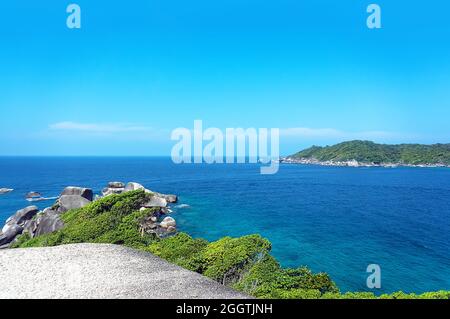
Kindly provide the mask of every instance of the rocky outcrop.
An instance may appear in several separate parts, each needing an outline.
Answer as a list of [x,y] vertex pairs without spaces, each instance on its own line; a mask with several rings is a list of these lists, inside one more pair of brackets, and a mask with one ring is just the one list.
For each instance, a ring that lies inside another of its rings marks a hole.
[[2,229],[0,236],[0,247],[4,248],[10,245],[18,235],[22,234],[27,223],[34,218],[39,211],[36,206],[30,206],[16,212],[14,215],[7,219],[6,223]]
[[176,222],[174,218],[170,217],[166,217],[161,221],[160,226],[165,232],[168,235],[172,233],[176,232]]
[[107,186],[102,191],[102,195],[104,196],[108,196],[114,194],[120,194],[124,192],[125,190],[125,184],[121,182],[109,182]]
[[179,198],[175,195],[168,195],[154,192],[146,188],[139,183],[131,182],[125,186],[125,191],[143,190],[147,193],[152,195],[151,199],[146,203],[142,204],[141,211],[150,210],[152,213],[142,220],[140,224],[140,230],[142,233],[153,234],[160,238],[165,237],[176,232],[176,222],[174,218],[167,215],[173,212],[169,208],[169,203],[176,203]]
[[57,212],[62,213],[68,211],[72,209],[76,209],[81,208],[87,205],[92,202],[83,197],[74,195],[62,195],[58,200],[57,206],[58,204]]
[[[149,215],[140,222],[140,230],[141,234],[147,233],[148,234],[152,234],[157,237],[162,238],[170,235],[176,232],[176,222],[174,218],[170,217],[164,217],[165,214],[160,211],[156,211]],[[148,208],[142,208],[142,210],[146,210]],[[163,218],[161,222],[157,221]]]
[[120,194],[126,192],[139,190],[143,190],[148,193],[155,194],[154,201],[149,203],[148,207],[166,207],[168,203],[176,203],[178,200],[178,196],[171,194],[163,194],[151,191],[152,190],[147,189],[142,185],[136,182],[130,182],[125,185],[124,183],[120,182],[109,182],[107,186],[102,191],[102,196],[108,196],[112,194]]
[[149,208],[156,207],[160,207],[164,208],[167,207],[167,201],[163,198],[156,195],[152,196],[151,200],[146,203],[143,204],[143,207]]
[[86,188],[77,187],[69,186],[70,187],[66,187],[61,194],[61,196],[67,195],[68,196],[80,196],[88,200],[88,201],[92,201],[93,199],[93,193],[92,189]]
[[[70,210],[82,208],[91,203],[94,199],[94,194],[92,189],[87,188],[70,186],[65,188],[52,207],[47,208],[40,212],[36,206],[30,206],[18,211],[6,221],[5,225],[0,233],[0,248],[7,248],[16,240],[17,236],[25,233],[32,238],[41,235],[54,232],[64,227],[64,224],[60,217],[61,214]],[[139,183],[133,182],[125,184],[121,182],[110,182],[102,192],[103,196],[139,190],[143,190],[152,195],[150,200],[142,205],[141,210],[148,210],[149,214],[140,224],[141,231],[147,233],[154,234],[159,237],[164,237],[172,233],[176,232],[176,222],[174,218],[166,216],[172,212],[169,208],[169,203],[174,203],[178,200],[176,195],[168,195],[152,192]]]
[[61,219],[59,213],[47,207],[44,211],[37,214],[36,218],[28,221],[24,226],[23,233],[27,233],[31,238],[41,235],[53,232],[63,228],[64,224]]
[[63,223],[58,212],[49,208],[46,209],[41,213],[36,206],[30,206],[21,210],[17,211],[15,215],[11,216],[6,222],[0,234],[0,248],[8,248],[20,234],[26,233],[31,237],[53,232],[62,228],[63,227]]
[[13,191],[13,189],[5,188],[0,188],[0,195],[8,193]]
[[9,247],[10,243],[19,235],[22,233],[23,229],[24,228],[18,225],[13,225],[5,232],[0,234],[0,248],[5,248]]
[[156,193],[157,196],[161,197],[167,201],[169,203],[175,203],[179,200],[178,199],[177,195],[169,194],[164,194]]
[[91,189],[71,186],[64,189],[52,208],[47,208],[42,212],[35,206],[30,206],[18,211],[7,220],[0,234],[0,248],[4,248],[8,247],[15,241],[17,237],[23,233],[27,233],[31,237],[53,232],[61,229],[64,225],[60,217],[60,214],[72,209],[82,208],[92,202],[93,198],[93,192]]
[[170,217],[166,217],[161,221],[160,226],[164,228],[175,227],[176,227],[176,222],[174,218]]
[[142,185],[138,183],[134,182],[129,182],[125,187],[124,192],[134,191],[139,190],[145,190],[145,187]]
[[64,189],[59,198],[55,204],[54,208],[58,213],[62,213],[72,209],[76,209],[81,208],[87,205],[92,202],[93,198],[93,193],[92,189],[87,188],[75,187],[71,186]]
[[14,215],[8,218],[3,228],[2,229],[2,233],[7,233],[8,229],[15,225],[22,226],[26,223],[25,222],[29,220],[35,216],[39,211],[37,207],[35,206],[29,206],[25,208],[17,211]]
[[37,224],[35,232],[32,235],[32,237],[41,235],[54,232],[63,228],[64,224],[61,219],[59,213],[55,211],[50,209],[45,209],[47,210],[44,210],[43,214],[39,216],[38,217],[36,221]]
[[117,182],[109,182],[108,185],[109,188],[125,188],[125,184],[123,182],[119,182],[115,181]]
[[27,200],[29,198],[31,198],[42,197],[41,193],[32,191],[30,192],[26,195]]

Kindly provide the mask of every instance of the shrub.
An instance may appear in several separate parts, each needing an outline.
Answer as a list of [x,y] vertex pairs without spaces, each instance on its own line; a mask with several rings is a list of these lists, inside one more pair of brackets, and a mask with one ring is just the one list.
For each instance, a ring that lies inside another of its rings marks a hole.
[[202,273],[203,267],[202,253],[208,244],[207,240],[195,239],[184,233],[178,233],[177,235],[152,242],[144,250],[148,251],[168,261],[190,270]]
[[267,255],[271,248],[270,242],[258,235],[251,235],[238,238],[225,237],[215,242],[210,243],[203,252],[202,257],[204,264],[205,270],[203,274],[223,284],[232,284],[239,280],[244,273],[249,267],[263,258]]

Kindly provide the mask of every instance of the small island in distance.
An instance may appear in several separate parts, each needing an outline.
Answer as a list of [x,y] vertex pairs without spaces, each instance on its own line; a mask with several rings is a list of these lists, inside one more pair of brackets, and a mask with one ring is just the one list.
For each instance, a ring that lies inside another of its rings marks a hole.
[[450,144],[435,144],[431,145],[417,144],[401,144],[395,145],[379,144],[369,141],[354,140],[340,143],[332,146],[313,146],[297,153],[280,159],[281,163],[304,164],[331,166],[370,167],[374,166],[383,167],[396,167],[400,166],[415,167],[450,167]]

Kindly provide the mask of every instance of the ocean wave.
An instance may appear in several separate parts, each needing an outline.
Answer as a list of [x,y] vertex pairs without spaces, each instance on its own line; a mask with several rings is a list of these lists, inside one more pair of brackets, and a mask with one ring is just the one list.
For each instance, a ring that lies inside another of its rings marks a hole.
[[38,198],[26,198],[27,201],[31,202],[46,201],[51,200],[55,200],[59,198],[57,197],[40,197]]
[[186,204],[180,204],[173,207],[179,209],[190,208],[190,205]]

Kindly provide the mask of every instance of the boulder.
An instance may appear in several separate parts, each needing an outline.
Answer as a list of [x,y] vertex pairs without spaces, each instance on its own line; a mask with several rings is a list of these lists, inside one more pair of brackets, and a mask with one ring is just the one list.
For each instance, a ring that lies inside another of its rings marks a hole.
[[17,213],[13,216],[13,220],[18,224],[21,225],[26,221],[34,217],[39,211],[39,209],[35,206],[29,206],[27,207],[16,212]]
[[111,188],[107,187],[102,190],[102,196],[106,197],[107,196],[114,194],[120,194],[124,192],[125,188]]
[[167,202],[164,198],[156,196],[152,196],[151,200],[144,204],[142,205],[147,208],[157,207],[161,207],[163,208],[167,206]]
[[23,229],[23,233],[27,233],[33,238],[36,231],[38,225],[39,215],[40,214],[38,214],[36,219],[33,219],[26,222]]
[[27,199],[34,198],[42,197],[41,193],[32,191],[33,192],[29,192],[26,196]]
[[24,226],[23,233],[28,233],[33,239],[33,237],[53,232],[63,228],[64,224],[60,218],[60,214],[56,211],[49,208],[46,208],[43,212],[39,213],[35,219],[30,220],[26,222]]
[[162,214],[167,215],[169,215],[174,212],[169,208],[167,207],[161,207],[159,211],[162,216]]
[[6,223],[2,229],[0,237],[0,247],[4,248],[8,247],[15,238],[22,233],[26,224],[33,220],[33,218],[39,211],[36,206],[30,206],[16,212],[15,214],[7,219]]
[[144,186],[141,185],[141,184],[134,182],[129,182],[125,187],[124,192],[126,192],[138,190],[145,190]]
[[16,224],[15,224],[8,228],[8,230],[0,235],[0,246],[1,248],[5,248],[9,246],[9,245],[16,237],[22,233],[23,229],[23,227]]
[[0,195],[3,194],[5,194],[13,191],[13,189],[5,188],[0,188]]
[[75,195],[62,195],[59,199],[57,203],[58,205],[58,210],[57,208],[58,213],[60,213],[68,211],[68,210],[81,208],[91,203],[89,200],[81,196]]
[[121,182],[109,182],[107,186],[102,191],[102,196],[108,196],[114,194],[120,194],[124,192],[125,190],[125,184]]
[[13,216],[10,216],[6,221],[4,226],[3,227],[0,231],[0,233],[6,233],[11,226],[14,225],[14,222],[12,222]]
[[167,232],[170,233],[176,232],[176,227],[172,226],[168,226],[170,227],[167,227]]
[[81,208],[87,205],[92,202],[93,198],[93,193],[92,189],[79,187],[70,186],[65,188],[61,194],[55,205],[57,213],[62,213],[72,209],[76,209]]
[[50,210],[46,210],[42,215],[38,217],[37,222],[37,226],[35,230],[34,234],[32,237],[41,235],[54,232],[63,228],[64,224],[60,217],[60,216],[56,211]]
[[71,187],[66,187],[61,194],[61,196],[67,195],[74,196],[80,196],[90,201],[94,200],[93,199],[93,193],[92,189],[86,188],[77,187],[69,186]]
[[121,182],[109,182],[107,187],[110,188],[125,188],[125,184]]
[[10,228],[15,225],[22,226],[26,223],[25,222],[33,218],[39,211],[37,207],[35,206],[29,206],[25,208],[17,211],[14,215],[8,218],[3,228],[2,229],[2,233],[7,233]]
[[171,226],[167,227],[169,228],[158,227],[158,228],[154,230],[154,234],[159,238],[165,238],[175,233],[176,233],[176,228]]
[[156,194],[160,197],[164,198],[168,203],[176,203],[178,201],[178,197],[176,195],[170,194],[158,194],[160,193]]
[[163,228],[176,227],[176,222],[174,218],[170,217],[166,217],[161,221],[160,226]]

